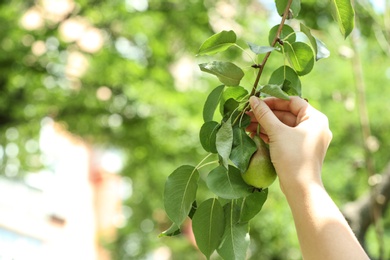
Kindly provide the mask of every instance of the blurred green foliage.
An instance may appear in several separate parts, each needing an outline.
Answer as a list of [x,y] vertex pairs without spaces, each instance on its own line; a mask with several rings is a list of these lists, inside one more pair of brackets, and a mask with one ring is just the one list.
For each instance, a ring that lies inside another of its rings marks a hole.
[[[133,188],[132,195],[124,201],[124,211],[127,221],[118,231],[118,240],[107,243],[115,259],[151,259],[154,252],[168,247],[173,259],[202,259],[201,255],[190,242],[190,233],[173,238],[158,238],[158,234],[170,225],[162,207],[162,196],[165,179],[179,164],[197,164],[204,155],[197,136],[202,122],[202,108],[207,94],[217,83],[213,77],[202,75],[196,65],[208,59],[194,57],[201,43],[215,32],[233,29],[241,39],[261,45],[267,43],[269,29],[277,22],[273,5],[253,0],[237,1],[192,0],[188,1],[161,0],[95,0],[65,1],[74,4],[63,17],[57,14],[52,17],[42,6],[43,1],[8,0],[0,2],[0,173],[10,178],[19,178],[46,165],[38,160],[40,150],[31,148],[31,144],[37,143],[42,118],[51,117],[95,146],[120,149],[127,161],[121,175]],[[312,105],[324,112],[329,118],[333,137],[324,168],[324,182],[331,195],[340,206],[368,192],[367,175],[364,163],[364,156],[350,56],[351,52],[349,40],[344,40],[332,22],[325,1],[304,1],[299,18],[310,27],[318,29],[314,34],[324,42],[332,52],[330,58],[319,62],[312,73],[302,78],[302,94]],[[381,43],[371,29],[384,14],[372,12],[363,5],[358,5],[357,12],[361,35],[359,45],[367,88],[367,98],[373,136],[377,137],[379,148],[374,154],[376,170],[379,174],[389,161],[390,138],[389,95],[390,63]],[[251,227],[250,259],[300,259],[299,248],[290,212],[277,183],[270,187],[267,201]],[[97,29],[104,44],[97,50],[88,50],[80,41],[65,39],[61,29],[65,21],[74,18],[80,19],[87,28]],[[390,216],[388,212],[383,219],[385,244],[390,245]],[[25,24],[23,19],[31,9],[41,15],[42,22],[34,28],[34,16]],[[280,64],[280,56],[271,55],[264,78]],[[252,64],[234,52],[229,52],[227,59],[240,60],[247,73]],[[377,244],[371,229],[367,246],[375,257]],[[242,84],[250,90],[252,78],[246,77]],[[390,249],[386,248],[386,254],[390,259]]]

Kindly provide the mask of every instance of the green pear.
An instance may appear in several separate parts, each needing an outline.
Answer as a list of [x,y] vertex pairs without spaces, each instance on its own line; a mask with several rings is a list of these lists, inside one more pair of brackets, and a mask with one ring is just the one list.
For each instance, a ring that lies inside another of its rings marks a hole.
[[271,161],[270,156],[269,149],[265,143],[259,136],[255,136],[253,139],[257,147],[257,151],[252,155],[247,171],[242,174],[243,180],[248,184],[257,188],[262,189],[266,188],[272,184],[276,178],[276,172],[274,167]]

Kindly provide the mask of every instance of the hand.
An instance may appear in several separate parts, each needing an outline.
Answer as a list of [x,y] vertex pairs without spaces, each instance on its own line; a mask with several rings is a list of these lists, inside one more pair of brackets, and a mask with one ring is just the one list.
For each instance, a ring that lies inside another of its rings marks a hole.
[[246,129],[254,134],[260,123],[260,136],[265,142],[269,143],[271,159],[274,165],[280,180],[281,187],[284,192],[302,187],[311,181],[322,185],[321,176],[321,171],[324,158],[328,147],[332,137],[328,124],[328,120],[326,116],[311,106],[304,100],[298,97],[290,97],[290,100],[283,100],[275,98],[267,98],[263,100],[256,97],[251,97],[250,102],[252,110],[249,114],[251,117],[251,125]]
[[298,97],[291,97],[288,101],[275,98],[267,98],[263,100],[251,96],[250,101],[252,110],[249,114],[252,120],[247,130],[255,134],[259,124],[261,128],[260,135],[262,139],[269,143],[271,158],[279,178],[282,190],[285,194],[293,215],[302,253],[303,259],[369,259],[357,240],[345,219],[322,185],[321,176],[322,165],[328,147],[332,137],[326,116],[312,107],[305,101]]

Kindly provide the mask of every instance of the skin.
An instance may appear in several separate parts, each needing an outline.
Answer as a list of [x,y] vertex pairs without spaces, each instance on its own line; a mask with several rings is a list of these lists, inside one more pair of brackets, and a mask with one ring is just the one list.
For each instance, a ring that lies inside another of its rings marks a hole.
[[345,219],[336,205],[326,191],[322,182],[321,173],[325,155],[332,137],[327,118],[324,114],[315,109],[304,100],[298,97],[291,97],[288,101],[275,98],[267,98],[262,100],[256,97],[251,97],[250,102],[252,110],[249,114],[252,122],[247,130],[255,134],[259,123],[261,128],[260,136],[265,142],[269,143],[271,159],[278,175],[281,188],[291,209],[302,253],[303,258],[307,260],[327,260],[331,259],[344,260],[357,260],[369,258],[357,240]]

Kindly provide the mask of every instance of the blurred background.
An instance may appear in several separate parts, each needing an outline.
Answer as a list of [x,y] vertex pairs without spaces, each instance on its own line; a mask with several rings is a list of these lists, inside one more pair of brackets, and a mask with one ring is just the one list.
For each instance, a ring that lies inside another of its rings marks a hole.
[[[201,74],[197,64],[212,59],[229,59],[249,71],[251,64],[243,54],[233,49],[223,56],[199,58],[195,55],[202,42],[211,35],[222,30],[234,30],[238,36],[240,45],[247,49],[245,41],[267,46],[268,30],[280,21],[272,0],[109,0],[1,0],[0,5],[0,259],[80,259],[84,260],[139,259],[204,259],[193,244],[188,222],[181,236],[158,238],[159,234],[171,225],[163,209],[163,189],[166,178],[180,164],[196,165],[205,156],[198,139],[198,132],[202,124],[202,108],[207,95],[218,83],[214,77]],[[342,37],[330,14],[328,1],[302,0],[302,9],[298,19],[288,23],[297,29],[300,21],[314,29],[313,34],[324,42],[331,52],[330,58],[318,62],[311,73],[301,79],[303,96],[314,106],[328,115],[333,136],[323,171],[324,185],[350,222],[358,237],[373,259],[390,259],[390,213],[386,211],[390,195],[390,83],[390,1],[355,0],[357,30],[347,40]],[[251,243],[247,259],[302,259],[291,215],[278,184],[270,186],[268,199],[261,212],[251,223]],[[281,55],[273,54],[267,64],[263,81],[283,62]],[[241,84],[249,89],[254,80],[248,76]]]

